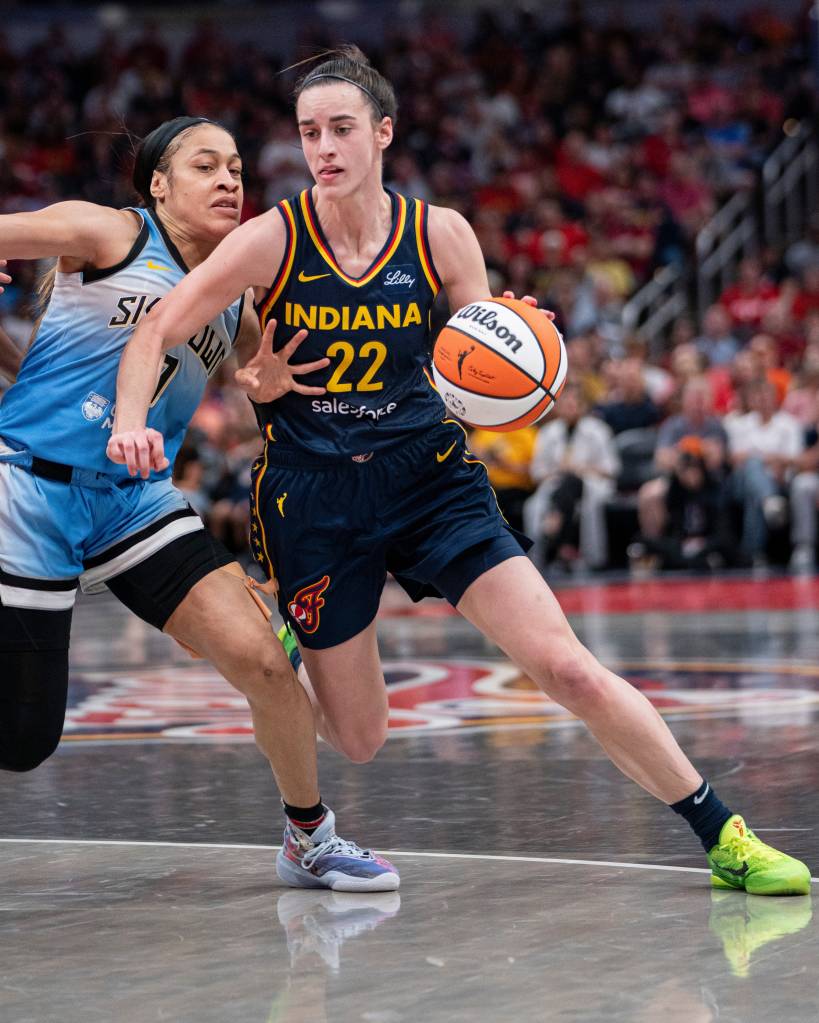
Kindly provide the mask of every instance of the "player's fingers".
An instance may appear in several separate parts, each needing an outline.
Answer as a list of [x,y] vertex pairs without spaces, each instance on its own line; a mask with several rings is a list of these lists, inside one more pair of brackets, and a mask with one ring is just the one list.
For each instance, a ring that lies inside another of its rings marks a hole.
[[320,396],[326,393],[326,388],[320,387],[311,387],[294,382],[291,389],[298,393],[306,395]]
[[112,461],[118,464],[122,464],[125,460],[120,439],[112,436],[108,443],[106,450],[107,457]]
[[135,476],[138,470],[134,440],[132,436],[124,436],[121,441],[121,448],[123,455],[123,460],[127,467],[130,476]]
[[147,438],[144,434],[137,437],[135,442],[136,460],[136,464],[140,475],[142,479],[148,479],[150,472],[150,449],[148,443]]
[[537,299],[530,295],[524,295],[521,301],[530,306],[537,307]]
[[327,358],[323,358],[321,359],[310,363],[294,365],[289,367],[292,374],[299,374],[301,375],[321,369],[326,367],[331,361]]
[[294,335],[294,337],[283,347],[281,354],[285,359],[285,361],[289,361],[290,358],[295,351],[308,335],[308,330],[302,329]]
[[260,348],[267,347],[272,352],[274,334],[277,326],[277,321],[274,319],[270,319],[267,323],[264,331]]
[[250,395],[255,394],[259,389],[259,383],[258,379],[254,373],[246,368],[235,371],[234,378],[236,383]]
[[148,440],[150,452],[150,465],[156,471],[162,471],[170,464],[164,453],[164,439],[162,435],[159,431],[152,430],[148,432]]

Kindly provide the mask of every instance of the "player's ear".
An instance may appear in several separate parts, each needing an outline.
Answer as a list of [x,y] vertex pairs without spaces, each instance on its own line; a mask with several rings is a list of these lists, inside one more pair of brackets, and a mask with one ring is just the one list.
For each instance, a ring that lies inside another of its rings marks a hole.
[[162,200],[166,197],[167,187],[167,178],[165,174],[157,170],[154,170],[151,181],[150,188],[150,193],[153,198],[157,200]]
[[376,129],[376,142],[379,149],[384,150],[391,144],[393,137],[393,123],[390,117],[384,116]]

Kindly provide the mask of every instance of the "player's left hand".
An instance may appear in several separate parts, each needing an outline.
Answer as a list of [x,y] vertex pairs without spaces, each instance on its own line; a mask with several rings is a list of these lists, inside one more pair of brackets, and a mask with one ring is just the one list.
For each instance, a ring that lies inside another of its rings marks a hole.
[[[11,283],[12,279],[10,275],[4,272],[0,271],[0,294],[4,291],[3,285]],[[0,262],[0,267],[5,267],[7,264],[7,260],[3,259]]]
[[242,368],[236,371],[234,378],[237,384],[242,387],[251,399],[258,403],[267,403],[275,400],[291,390],[307,395],[323,395],[326,389],[322,387],[311,387],[297,382],[296,376],[316,371],[329,365],[330,360],[326,357],[310,363],[290,365],[289,360],[309,333],[302,329],[277,353],[273,351],[273,338],[276,327],[276,320],[269,320],[256,355]]
[[[536,298],[526,294],[521,300],[526,304],[538,309],[538,303]],[[540,309],[549,320],[554,321],[555,317],[555,313],[552,310]],[[516,299],[514,292],[508,290],[504,292],[502,297],[510,299]]]

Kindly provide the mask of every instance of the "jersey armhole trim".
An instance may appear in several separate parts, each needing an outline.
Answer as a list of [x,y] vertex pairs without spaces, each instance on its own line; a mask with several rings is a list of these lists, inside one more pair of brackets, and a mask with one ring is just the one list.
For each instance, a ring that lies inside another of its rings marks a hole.
[[295,256],[296,242],[296,221],[289,200],[282,200],[276,207],[284,220],[286,235],[285,252],[276,276],[271,286],[261,301],[254,304],[262,330],[265,329],[267,319],[272,309],[278,300],[291,274]]
[[104,268],[93,268],[81,271],[81,285],[95,283],[113,275],[122,270],[135,260],[147,243],[149,236],[149,230],[146,220],[142,217],[142,224],[138,234],[128,254],[118,264]]
[[241,330],[242,322],[242,316],[245,303],[245,295],[244,291],[239,300],[239,304],[236,327],[232,339],[232,347],[235,347]]
[[428,205],[416,197],[415,202],[415,226],[416,240],[420,262],[428,282],[433,292],[433,296],[437,296],[442,286],[441,281],[433,262],[428,235]]

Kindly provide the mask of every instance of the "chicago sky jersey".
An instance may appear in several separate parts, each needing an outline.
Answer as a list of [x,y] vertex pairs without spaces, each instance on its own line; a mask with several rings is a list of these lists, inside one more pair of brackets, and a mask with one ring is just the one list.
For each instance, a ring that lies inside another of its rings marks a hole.
[[[0,438],[43,458],[116,476],[127,475],[127,467],[113,464],[105,454],[114,418],[117,373],[122,352],[140,319],[186,275],[187,266],[153,210],[136,209],[143,223],[130,252],[119,265],[105,269],[71,273],[57,273],[48,307],[16,381],[0,402]],[[206,383],[232,348],[237,337],[243,301],[242,297],[185,343],[172,348],[165,355],[146,425],[163,432],[166,454],[172,467],[189,421],[201,399]],[[160,476],[170,475],[170,467]]]
[[270,317],[277,321],[274,350],[279,350],[303,327],[309,334],[297,351],[294,362],[309,362],[328,356],[330,366],[298,379],[309,385],[326,387],[326,395],[316,397],[289,392],[274,402],[257,406],[257,417],[267,437],[317,454],[353,456],[378,450],[443,420],[446,408],[429,380],[430,310],[441,285],[430,256],[427,234],[427,205],[388,191],[392,201],[392,226],[384,247],[361,277],[351,278],[338,264],[321,228],[309,188],[298,195],[277,205],[286,225],[286,250],[279,272],[263,301],[255,305],[263,331]]

